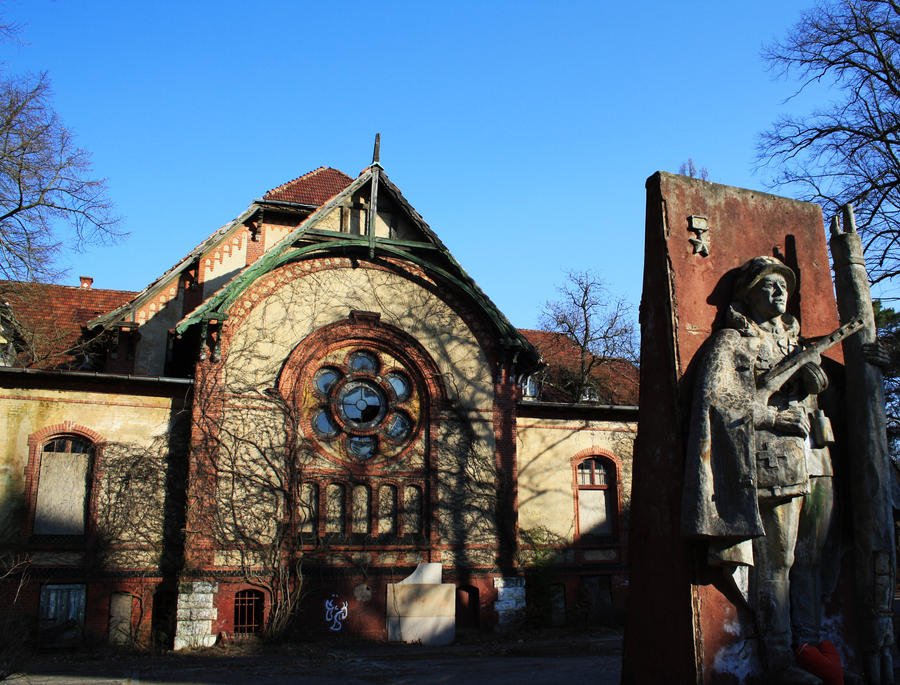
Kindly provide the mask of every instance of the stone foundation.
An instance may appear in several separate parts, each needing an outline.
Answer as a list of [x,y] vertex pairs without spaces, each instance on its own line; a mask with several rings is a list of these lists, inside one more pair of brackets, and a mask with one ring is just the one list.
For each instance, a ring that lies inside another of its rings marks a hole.
[[177,605],[176,632],[174,643],[174,650],[208,647],[213,646],[217,640],[212,628],[213,621],[217,618],[217,610],[214,606],[215,595],[218,591],[218,583],[206,581],[192,581],[180,583]]

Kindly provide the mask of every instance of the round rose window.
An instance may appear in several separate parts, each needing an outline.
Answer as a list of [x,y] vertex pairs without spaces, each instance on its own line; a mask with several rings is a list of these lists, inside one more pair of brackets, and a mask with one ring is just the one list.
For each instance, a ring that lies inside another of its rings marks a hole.
[[345,350],[330,354],[312,376],[312,387],[315,405],[309,415],[309,424],[318,441],[328,452],[359,462],[365,462],[377,457],[391,457],[400,453],[409,443],[415,432],[419,410],[419,401],[410,376],[397,360],[386,353],[366,349],[349,351]]

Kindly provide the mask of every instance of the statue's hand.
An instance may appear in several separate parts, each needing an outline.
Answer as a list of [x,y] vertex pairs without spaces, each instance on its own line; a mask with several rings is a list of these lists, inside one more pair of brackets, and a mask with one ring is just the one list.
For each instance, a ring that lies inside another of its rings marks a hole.
[[863,344],[862,349],[866,361],[882,369],[886,369],[891,364],[891,358],[889,349],[879,341],[874,341],[876,342]]
[[774,428],[777,431],[789,435],[795,435],[801,437],[805,437],[809,434],[810,428],[809,418],[806,409],[799,407],[792,407],[778,412],[775,419]]

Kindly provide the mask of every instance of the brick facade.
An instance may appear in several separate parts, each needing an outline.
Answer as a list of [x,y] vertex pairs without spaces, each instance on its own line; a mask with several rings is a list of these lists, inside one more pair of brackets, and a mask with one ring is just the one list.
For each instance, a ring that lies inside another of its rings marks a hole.
[[[386,587],[407,577],[422,562],[441,563],[443,582],[457,584],[457,629],[488,630],[540,617],[524,579],[534,577],[533,559],[552,557],[548,590],[569,617],[587,615],[598,596],[614,611],[624,602],[627,486],[633,429],[631,410],[522,401],[518,383],[540,360],[525,338],[504,319],[384,176],[380,186],[394,218],[377,217],[383,242],[343,231],[344,215],[323,222],[318,235],[299,232],[329,206],[336,213],[371,202],[365,174],[384,173],[373,167],[356,180],[324,168],[277,188],[211,237],[144,291],[81,317],[82,336],[102,336],[106,350],[101,373],[26,374],[0,369],[0,403],[16,421],[0,456],[25,474],[7,488],[9,506],[0,513],[16,522],[17,537],[4,540],[5,549],[30,556],[32,572],[18,604],[47,635],[37,617],[56,592],[83,598],[85,615],[78,617],[85,638],[200,647],[253,628],[257,609],[264,627],[297,590],[303,598],[293,610],[305,632],[323,637],[349,633],[386,640]],[[82,438],[94,446],[86,484],[88,528],[80,539],[45,539],[32,535],[44,447],[59,435]],[[597,454],[614,464],[616,538],[596,545],[575,536],[576,462]],[[522,540],[523,513],[530,532],[542,515],[555,535],[541,547]],[[253,621],[236,627],[236,598]],[[542,468],[561,485],[541,493]]]

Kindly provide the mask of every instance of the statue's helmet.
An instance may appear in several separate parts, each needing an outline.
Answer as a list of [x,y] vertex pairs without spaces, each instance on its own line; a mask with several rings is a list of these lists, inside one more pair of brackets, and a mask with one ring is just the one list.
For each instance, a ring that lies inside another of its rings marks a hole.
[[764,276],[774,273],[781,275],[785,280],[789,296],[794,293],[796,286],[796,278],[793,270],[776,258],[768,256],[760,256],[749,260],[741,266],[734,287],[734,298],[743,302],[747,295]]

